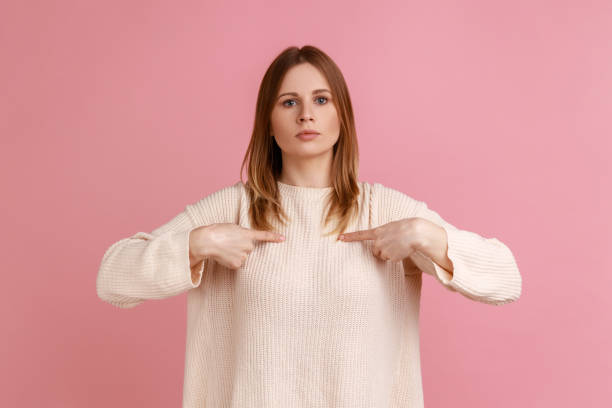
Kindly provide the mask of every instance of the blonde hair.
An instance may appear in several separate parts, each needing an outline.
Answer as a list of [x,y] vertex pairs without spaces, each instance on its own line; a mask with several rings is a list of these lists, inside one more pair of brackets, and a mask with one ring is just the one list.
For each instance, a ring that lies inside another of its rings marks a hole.
[[282,165],[282,157],[280,148],[270,133],[270,118],[282,80],[289,69],[296,65],[307,62],[318,68],[328,81],[339,119],[340,127],[339,140],[333,145],[332,178],[333,188],[326,204],[328,209],[323,226],[327,226],[332,219],[336,221],[336,227],[325,235],[342,233],[357,214],[358,208],[357,200],[359,192],[358,178],[358,148],[353,111],[348,89],[341,71],[329,56],[315,46],[306,45],[301,48],[295,47],[288,47],[277,56],[268,68],[260,84],[257,100],[254,125],[250,141],[240,169],[240,181],[246,164],[248,180],[245,184],[251,204],[249,214],[252,228],[269,231],[273,229],[268,219],[270,213],[283,224],[289,219],[280,204],[278,187],[276,183],[281,173]]

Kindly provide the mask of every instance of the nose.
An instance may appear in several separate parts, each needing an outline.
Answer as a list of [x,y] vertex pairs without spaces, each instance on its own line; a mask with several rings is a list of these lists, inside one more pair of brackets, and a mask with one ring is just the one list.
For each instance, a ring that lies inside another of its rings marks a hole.
[[314,118],[310,111],[310,108],[304,105],[304,107],[301,111],[299,116],[298,114],[298,121],[301,123],[305,121],[310,121],[314,119]]

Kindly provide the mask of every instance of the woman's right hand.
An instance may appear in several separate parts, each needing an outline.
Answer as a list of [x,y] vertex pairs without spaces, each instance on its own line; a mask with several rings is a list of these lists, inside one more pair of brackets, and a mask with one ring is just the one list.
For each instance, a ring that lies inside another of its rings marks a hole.
[[190,234],[189,245],[189,254],[192,265],[199,263],[202,259],[210,257],[219,263],[231,269],[239,269],[244,263],[248,255],[254,248],[255,241],[281,242],[285,239],[283,235],[268,231],[248,229],[233,223],[216,223],[195,228]]

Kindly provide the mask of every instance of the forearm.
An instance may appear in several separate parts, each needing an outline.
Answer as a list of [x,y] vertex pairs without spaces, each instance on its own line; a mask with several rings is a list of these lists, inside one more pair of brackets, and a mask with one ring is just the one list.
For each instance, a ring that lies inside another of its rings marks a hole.
[[452,276],[453,270],[453,265],[447,254],[448,246],[448,238],[445,229],[438,225],[428,220],[419,217],[416,228],[419,239],[415,243],[415,249],[449,272]]

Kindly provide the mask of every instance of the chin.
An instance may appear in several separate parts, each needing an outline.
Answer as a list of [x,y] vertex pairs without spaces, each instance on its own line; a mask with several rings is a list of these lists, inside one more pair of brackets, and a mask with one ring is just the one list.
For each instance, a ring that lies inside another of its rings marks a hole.
[[313,157],[325,155],[333,151],[333,146],[328,148],[321,148],[317,146],[311,147],[313,148],[304,147],[296,149],[292,154],[295,156],[308,157]]

